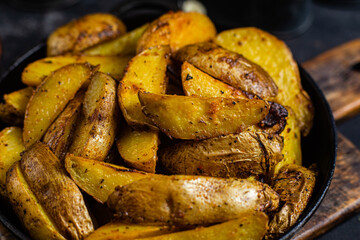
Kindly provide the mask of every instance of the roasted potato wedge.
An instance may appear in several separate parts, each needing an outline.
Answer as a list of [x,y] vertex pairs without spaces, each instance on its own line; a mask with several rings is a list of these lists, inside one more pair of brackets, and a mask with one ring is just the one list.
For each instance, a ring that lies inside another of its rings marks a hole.
[[126,72],[118,87],[118,99],[120,107],[127,122],[130,126],[137,125],[145,125],[152,126],[152,122],[142,113],[140,103],[138,97],[138,93],[140,89],[146,91],[156,93],[165,93],[167,85],[168,79],[166,75],[166,68],[170,60],[169,57],[169,47],[161,46],[148,49],[131,59],[127,67]]
[[70,101],[62,113],[58,117],[54,122],[48,129],[44,136],[42,141],[52,150],[56,157],[63,161],[70,145],[77,120],[80,114],[83,101],[84,97],[84,93],[80,91],[75,98]]
[[279,199],[278,194],[267,185],[257,181],[229,179],[198,176],[187,176],[183,175],[165,176],[157,175],[155,176],[139,180],[126,185],[117,187],[115,191],[110,195],[107,203],[110,209],[114,210],[119,218],[127,222],[157,224],[165,224],[183,226],[201,224],[203,225],[222,222],[236,218],[240,216],[245,212],[252,210],[267,211],[272,211],[278,209]]
[[216,34],[216,30],[214,25],[210,19],[205,15],[195,12],[180,12],[170,12],[153,21],[139,40],[137,47],[137,53],[139,53],[150,47],[161,45],[169,45],[173,53],[175,51],[183,46],[194,43],[208,41],[214,38]]
[[117,147],[120,154],[126,164],[135,169],[146,172],[155,173],[155,169],[157,160],[158,159],[157,154],[158,146],[160,143],[159,132],[154,130],[135,130],[131,129],[128,125],[122,126],[121,132],[117,140]]
[[144,25],[133,30],[127,33],[112,40],[105,42],[99,44],[82,52],[87,55],[94,55],[109,56],[118,55],[122,56],[131,55],[136,55],[136,48],[138,41],[145,31],[148,28],[149,24],[144,24]]
[[20,166],[20,162],[16,162],[9,170],[7,174],[6,187],[9,199],[14,211],[32,238],[40,240],[65,240],[65,238],[54,223],[49,215],[39,202],[27,183],[21,171]]
[[125,33],[126,32],[126,28],[122,21],[113,15],[104,13],[96,13],[92,14],[89,14],[68,23],[60,27],[50,34],[47,40],[47,55],[50,56],[60,55],[65,53],[78,52],[84,50],[101,42],[113,39]]
[[249,99],[213,98],[167,95],[139,92],[139,98],[144,112],[160,130],[170,137],[182,139],[195,139],[199,140],[228,134],[241,132],[249,126],[257,123],[264,119],[269,111],[269,106],[265,101],[254,99]]
[[117,126],[116,86],[116,81],[109,76],[98,71],[91,79],[91,81],[85,94],[83,106],[83,115],[75,131],[73,141],[70,147],[69,152],[75,155],[98,160],[100,161],[104,161],[114,143]]
[[30,99],[26,109],[23,133],[23,141],[26,149],[40,139],[52,123],[63,110],[67,104],[75,95],[80,88],[93,74],[93,72],[97,69],[88,64],[70,64],[72,65],[67,65],[57,70],[47,77],[41,85],[40,84]]
[[185,46],[177,51],[174,56],[177,61],[182,62],[186,61],[192,64],[199,69],[224,82],[229,84],[234,87],[268,100],[275,97],[278,93],[278,89],[274,81],[266,71],[260,66],[245,58],[241,55],[223,48],[213,43],[205,42]]
[[27,104],[30,98],[33,93],[33,88],[29,87],[22,89],[4,95],[4,97],[5,103],[0,103],[0,120],[1,120],[6,123],[13,125],[22,125],[23,123]]
[[249,212],[240,215],[237,219],[218,224],[208,227],[200,227],[193,230],[189,230],[185,231],[162,235],[154,237],[143,238],[149,240],[179,240],[196,239],[219,240],[232,240],[236,239],[247,240],[262,240],[267,230],[268,219],[267,215],[261,212]]
[[314,108],[310,98],[301,85],[301,81],[297,64],[293,58],[291,52],[283,41],[268,33],[256,28],[248,27],[250,28],[239,28],[225,31],[217,35],[215,42],[225,48],[243,55],[243,56],[264,68],[274,80],[279,89],[279,93],[276,98],[275,101],[282,105],[291,107],[295,112],[298,123],[303,134],[307,135],[311,128],[314,115]]
[[29,86],[37,86],[48,76],[54,71],[69,64],[76,63],[85,63],[87,62],[95,66],[99,65],[99,71],[110,74],[114,79],[120,80],[123,76],[126,66],[128,62],[131,58],[131,56],[120,56],[122,57],[114,56],[74,56],[69,55],[65,56],[48,57],[41,59],[31,63],[23,70],[22,75],[22,82]]
[[76,185],[67,174],[62,163],[51,151],[45,144],[38,142],[25,152],[20,162],[20,166],[25,179],[36,198],[53,220],[61,233],[65,238],[76,239],[82,239],[94,230],[93,224],[80,191]]
[[7,196],[5,187],[6,179],[6,173],[13,163],[21,159],[21,152],[25,150],[24,146],[22,142],[22,129],[15,127],[9,127],[4,129],[0,133],[0,166],[0,194],[5,197]]
[[84,191],[90,195],[96,200],[101,203],[103,203],[107,201],[109,195],[114,191],[116,186],[120,186],[128,184],[139,179],[151,176],[151,174],[130,169],[112,164],[84,158],[75,156],[71,154],[67,154],[65,161],[65,166],[67,171],[70,175],[74,182]]
[[171,174],[198,175],[230,178],[228,177],[246,178],[252,175],[258,176],[259,175],[265,176],[269,168],[277,164],[282,158],[281,150],[282,150],[283,141],[281,137],[258,132],[245,131],[238,134],[229,135],[208,139],[201,141],[191,141],[181,142],[163,149],[159,153],[159,158],[162,164]]

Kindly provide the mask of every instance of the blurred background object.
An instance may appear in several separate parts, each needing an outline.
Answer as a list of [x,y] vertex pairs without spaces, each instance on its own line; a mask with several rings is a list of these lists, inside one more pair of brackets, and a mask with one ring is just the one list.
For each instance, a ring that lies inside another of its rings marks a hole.
[[59,9],[71,6],[81,0],[30,0],[32,1],[26,0],[7,0],[8,3],[13,6],[19,8],[30,11],[41,11],[48,10]]

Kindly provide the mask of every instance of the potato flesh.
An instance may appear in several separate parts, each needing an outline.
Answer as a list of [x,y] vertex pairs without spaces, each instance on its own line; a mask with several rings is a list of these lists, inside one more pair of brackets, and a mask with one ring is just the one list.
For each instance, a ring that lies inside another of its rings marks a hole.
[[215,42],[225,48],[243,55],[245,57],[258,64],[266,70],[276,83],[279,89],[279,93],[275,101],[282,105],[291,107],[295,112],[298,123],[303,134],[306,135],[310,132],[314,115],[314,108],[308,95],[302,87],[297,64],[294,60],[290,51],[284,42],[269,34],[259,29],[249,27],[251,28],[241,28],[225,31],[217,35]]
[[87,64],[71,64],[59,69],[48,76],[44,82],[40,85],[38,87],[30,99],[26,109],[23,133],[23,141],[26,149],[41,138],[52,123],[63,110],[69,101],[74,97],[76,93],[85,82],[85,81],[89,79],[93,73],[94,68]]
[[65,166],[67,171],[70,175],[74,182],[84,191],[90,195],[96,200],[101,203],[105,203],[107,200],[109,195],[114,191],[116,186],[120,186],[128,184],[139,179],[144,178],[149,176],[149,174],[107,163],[97,161],[75,156],[71,154],[68,154],[65,160]]
[[66,240],[60,233],[56,226],[49,216],[46,211],[41,205],[25,180],[20,168],[20,163],[16,162],[8,171],[7,176],[6,186],[9,199],[14,211],[25,227],[28,231],[31,237],[35,239],[44,240]]
[[182,139],[204,139],[228,134],[241,132],[249,126],[257,123],[264,119],[270,109],[265,101],[253,99],[246,100],[242,99],[218,98],[192,97],[185,96],[167,95],[154,94],[150,93],[139,92],[139,98],[144,112],[160,130],[170,137]]
[[38,142],[25,152],[20,162],[20,166],[26,180],[30,188],[40,203],[56,224],[61,233],[67,238],[76,239],[82,239],[94,230],[93,224],[81,193],[76,185],[67,174],[62,164],[45,144]]
[[153,126],[152,122],[142,113],[138,95],[139,90],[155,93],[165,93],[168,80],[166,74],[166,68],[169,62],[169,48],[164,46],[148,49],[133,58],[129,63],[127,67],[126,73],[120,83],[118,89],[118,99],[120,107],[126,120],[129,125],[144,125]]
[[268,185],[255,181],[230,179],[196,176],[188,176],[180,175],[166,176],[156,175],[156,176],[138,180],[132,183],[117,188],[109,197],[107,203],[110,209],[114,210],[119,218],[127,222],[155,224],[165,224],[183,226],[194,225],[198,224],[202,225],[222,222],[236,218],[245,212],[253,210],[266,211],[272,211],[278,208],[279,200],[278,195]]
[[26,66],[22,73],[22,82],[29,86],[37,86],[48,76],[54,71],[69,64],[76,63],[85,63],[87,62],[95,66],[100,65],[99,70],[105,73],[109,73],[114,79],[120,80],[123,76],[126,66],[128,62],[131,58],[131,56],[79,56],[75,56],[67,55],[65,56],[60,56],[43,58],[33,62]]
[[6,173],[13,163],[21,159],[20,153],[25,150],[22,141],[22,129],[15,127],[10,127],[3,129],[0,133],[0,166],[0,194],[5,197],[7,195],[5,187],[6,179]]

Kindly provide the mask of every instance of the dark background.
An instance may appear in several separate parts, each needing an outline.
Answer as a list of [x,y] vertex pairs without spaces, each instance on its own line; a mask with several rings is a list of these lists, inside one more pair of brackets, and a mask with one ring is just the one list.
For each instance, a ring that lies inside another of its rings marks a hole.
[[[268,4],[263,6],[264,2],[260,0],[253,3],[244,3],[244,1],[204,1],[208,6],[209,15],[215,22],[219,30],[224,28],[248,25],[257,25],[276,32],[280,37],[284,39],[292,51],[294,56],[300,63],[312,58],[321,53],[338,45],[360,37],[360,1],[353,0],[343,1],[319,1],[314,3],[306,0],[295,0],[277,1],[283,8],[269,4],[270,0],[265,0]],[[120,0],[67,0],[77,2],[66,7],[45,10],[33,9],[36,2],[41,2],[41,0],[31,1],[32,5],[27,6],[14,0],[8,2],[0,0],[0,37],[3,47],[3,55],[0,61],[0,74],[3,74],[13,61],[36,44],[42,41],[57,27],[77,17],[94,12],[110,12],[116,6],[125,2]],[[354,214],[354,216],[319,238],[320,240],[329,239],[360,239],[360,214]],[[356,146],[360,148],[360,116],[357,116],[339,125],[337,129],[353,142]],[[166,5],[170,7],[176,7],[176,1],[166,1]],[[291,16],[277,12],[285,11],[291,9]],[[131,15],[126,15],[130,25],[132,24]],[[146,12],[146,8],[138,11]],[[293,5],[286,6],[290,1]],[[288,21],[283,19],[290,17]],[[305,29],[304,33],[300,34]]]

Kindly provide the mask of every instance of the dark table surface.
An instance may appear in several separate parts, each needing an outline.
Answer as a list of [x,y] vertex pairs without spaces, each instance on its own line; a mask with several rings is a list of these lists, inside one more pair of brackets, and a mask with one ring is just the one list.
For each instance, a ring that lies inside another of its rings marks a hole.
[[[3,47],[3,55],[0,61],[0,73],[2,74],[16,58],[38,43],[42,41],[57,27],[76,17],[89,13],[102,11],[107,12],[122,0],[113,1],[109,0],[81,0],[69,7],[61,9],[44,11],[28,11],[28,9],[21,9],[8,4],[4,1],[0,1],[0,37]],[[312,23],[310,27],[304,34],[285,40],[288,45],[291,49],[296,59],[300,62],[306,61],[319,54],[338,45],[360,37],[360,8],[356,7],[344,8],[328,6],[320,4],[312,4],[310,11],[312,19]],[[360,239],[360,214],[354,213],[353,217],[344,222],[322,236],[318,239],[341,239],[345,240]],[[351,140],[358,147],[360,147],[360,116],[357,116],[337,126],[338,130]]]

